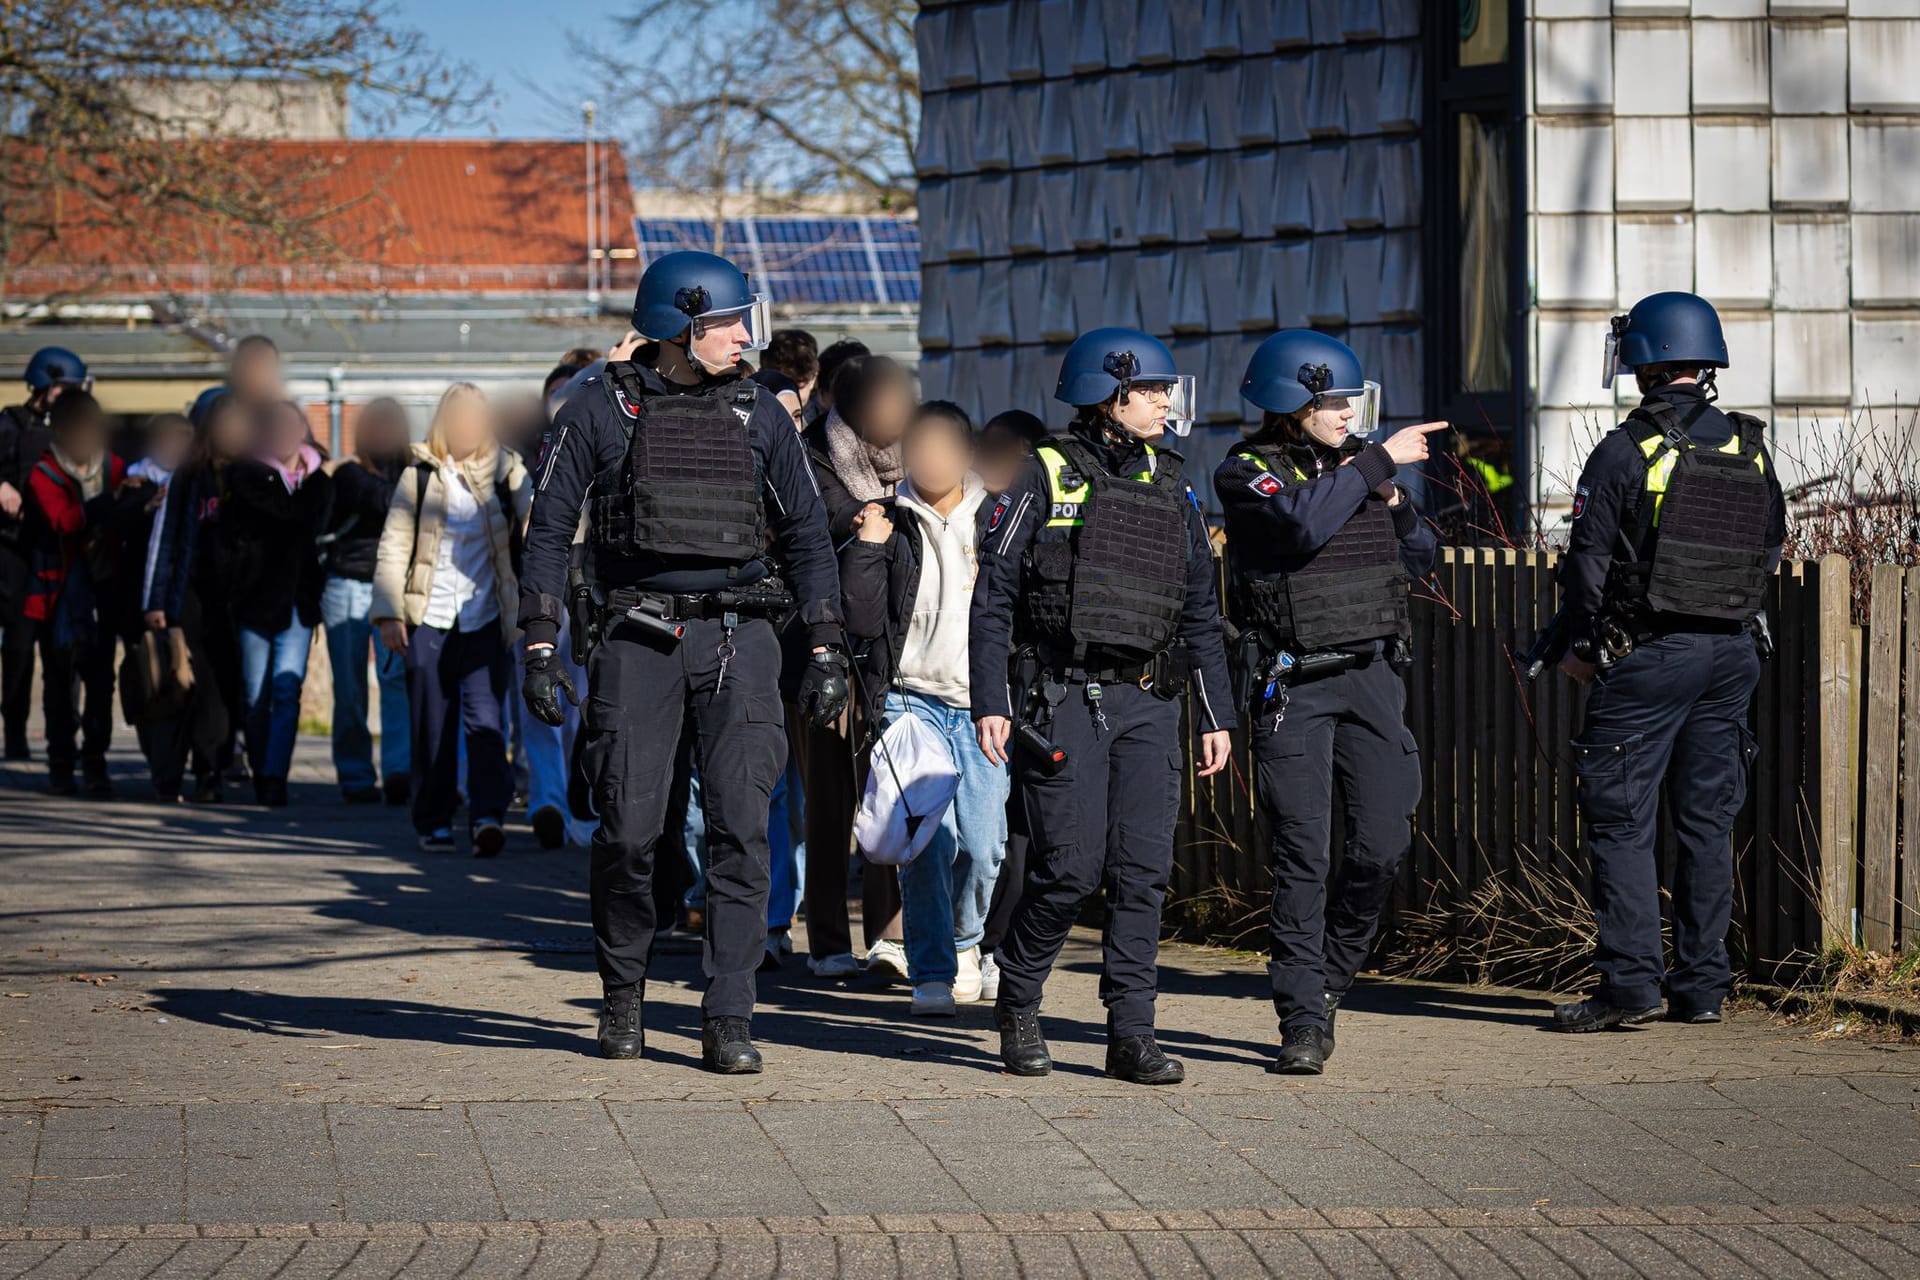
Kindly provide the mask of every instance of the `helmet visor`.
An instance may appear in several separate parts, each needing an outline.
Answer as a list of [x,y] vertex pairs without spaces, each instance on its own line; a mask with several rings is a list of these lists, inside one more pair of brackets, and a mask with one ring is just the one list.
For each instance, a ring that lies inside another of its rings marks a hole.
[[1355,413],[1347,425],[1349,435],[1357,437],[1371,437],[1379,423],[1381,388],[1377,382],[1364,381],[1359,388],[1332,388],[1320,393],[1315,402],[1316,407],[1325,407],[1325,401],[1335,398],[1344,398]]
[[1181,374],[1168,386],[1170,394],[1166,420],[1167,429],[1177,437],[1187,437],[1198,416],[1197,385],[1195,375]]
[[1632,371],[1620,363],[1621,338],[1626,326],[1628,317],[1624,315],[1612,316],[1605,338],[1601,387],[1611,391],[1616,377]]
[[738,319],[744,322],[748,333],[742,348],[746,351],[763,350],[769,343],[773,329],[769,301],[765,295],[754,294],[747,307],[707,313],[694,319],[694,336],[703,336],[709,329]]

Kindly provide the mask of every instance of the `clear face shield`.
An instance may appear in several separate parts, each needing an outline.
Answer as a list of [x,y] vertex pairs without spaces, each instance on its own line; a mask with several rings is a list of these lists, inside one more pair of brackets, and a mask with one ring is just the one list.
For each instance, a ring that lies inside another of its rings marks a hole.
[[1166,417],[1166,429],[1174,435],[1183,438],[1189,435],[1198,416],[1197,385],[1195,375],[1182,374],[1168,385],[1169,399]]
[[1612,390],[1616,377],[1631,374],[1632,370],[1620,364],[1620,345],[1627,327],[1628,318],[1625,314],[1611,317],[1605,339],[1601,388]]
[[1346,422],[1347,435],[1360,438],[1371,438],[1380,423],[1381,386],[1376,382],[1364,380],[1360,387],[1330,389],[1321,393],[1323,409],[1329,407],[1324,402],[1336,398],[1344,399],[1353,411],[1353,417]]
[[701,316],[693,321],[692,338],[698,340],[715,331],[726,328],[737,321],[745,323],[746,337],[742,344],[742,351],[755,351],[763,349],[769,344],[773,329],[769,301],[765,295],[754,294],[747,308]]

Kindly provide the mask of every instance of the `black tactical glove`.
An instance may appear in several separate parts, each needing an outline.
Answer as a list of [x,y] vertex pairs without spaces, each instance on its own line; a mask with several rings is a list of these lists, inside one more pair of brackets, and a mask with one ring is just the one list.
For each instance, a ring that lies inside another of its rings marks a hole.
[[804,720],[815,727],[826,728],[834,724],[845,709],[850,697],[848,657],[842,652],[831,648],[813,654],[801,678],[797,695],[797,706]]
[[541,722],[557,727],[564,723],[565,711],[558,696],[564,690],[567,701],[576,707],[580,704],[565,664],[554,648],[528,649],[524,662],[523,695],[526,706]]

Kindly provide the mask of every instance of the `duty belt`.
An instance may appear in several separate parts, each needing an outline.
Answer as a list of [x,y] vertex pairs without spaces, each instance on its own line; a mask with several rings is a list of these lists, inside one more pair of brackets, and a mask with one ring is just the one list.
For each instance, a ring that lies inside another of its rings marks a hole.
[[636,609],[665,621],[724,620],[729,616],[762,618],[778,616],[794,609],[793,596],[782,586],[775,584],[770,588],[757,591],[724,590],[695,593],[673,593],[650,591],[643,588],[618,588],[607,594],[607,607],[610,613],[625,615]]

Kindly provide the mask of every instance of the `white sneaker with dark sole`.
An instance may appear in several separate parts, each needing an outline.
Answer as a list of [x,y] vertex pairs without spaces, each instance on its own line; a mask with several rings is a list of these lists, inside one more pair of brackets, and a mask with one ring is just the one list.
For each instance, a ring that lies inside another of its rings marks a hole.
[[883,939],[873,944],[868,953],[865,966],[867,974],[891,981],[907,979],[909,975],[903,942]]
[[811,974],[817,977],[832,979],[841,979],[854,977],[860,974],[862,970],[860,962],[850,953],[840,953],[823,957],[809,957],[807,964]]

